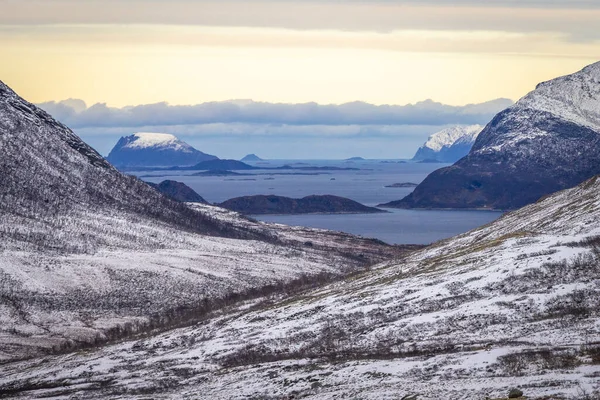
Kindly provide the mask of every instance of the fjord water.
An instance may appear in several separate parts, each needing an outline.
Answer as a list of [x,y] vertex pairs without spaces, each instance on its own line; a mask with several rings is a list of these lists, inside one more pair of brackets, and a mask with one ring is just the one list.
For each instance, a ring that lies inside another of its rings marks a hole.
[[[414,188],[389,188],[385,186],[397,183],[419,183],[431,172],[448,164],[400,163],[396,160],[341,161],[321,160],[270,160],[250,164],[259,167],[272,168],[288,164],[297,169],[236,171],[242,175],[230,176],[191,176],[191,172],[167,172],[138,173],[144,180],[157,183],[168,178],[184,182],[211,203],[218,203],[234,197],[263,194],[270,194],[298,198],[313,194],[330,194],[349,198],[369,206],[400,199],[410,193]],[[409,210],[388,209],[389,213],[377,214],[315,214],[293,215],[262,215],[253,217],[260,220],[295,226],[304,226],[341,231],[378,239],[395,244],[427,244],[462,233],[495,220],[503,213],[484,211]],[[356,170],[315,171],[300,169],[314,166],[323,167],[352,168]]]

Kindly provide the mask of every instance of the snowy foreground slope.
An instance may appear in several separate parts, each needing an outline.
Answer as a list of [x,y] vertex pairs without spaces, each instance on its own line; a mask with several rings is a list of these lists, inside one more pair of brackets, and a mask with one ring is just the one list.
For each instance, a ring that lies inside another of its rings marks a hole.
[[[491,224],[421,250],[402,260],[384,262],[368,272],[292,297],[269,296],[221,310],[195,325],[84,352],[2,365],[0,386],[6,395],[27,398],[43,396],[89,398],[201,398],[224,399],[260,398],[367,399],[398,399],[411,394],[420,394],[419,399],[480,399],[505,396],[510,388],[519,387],[528,398],[583,399],[600,389],[600,181],[596,178],[505,216]],[[224,218],[235,218],[235,214],[212,208]]]
[[66,127],[38,108],[22,99],[0,81],[0,362],[59,351],[68,351],[121,338],[149,329],[179,326],[201,318],[209,311],[242,299],[277,290],[289,290],[286,285],[302,285],[365,269],[371,264],[399,254],[401,250],[373,240],[361,239],[350,235],[309,229],[302,230],[254,222],[227,211],[175,202],[138,179],[123,175]]

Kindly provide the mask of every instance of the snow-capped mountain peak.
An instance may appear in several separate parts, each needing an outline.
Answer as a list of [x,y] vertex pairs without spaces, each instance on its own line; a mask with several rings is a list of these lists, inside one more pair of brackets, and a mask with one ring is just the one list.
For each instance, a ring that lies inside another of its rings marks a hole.
[[152,133],[141,132],[132,134],[130,141],[123,147],[130,148],[136,148],[138,149],[156,147],[168,148],[185,152],[192,152],[193,148],[188,144],[180,140],[174,135],[166,133]]
[[425,144],[419,148],[413,159],[414,161],[430,160],[428,159],[446,162],[453,162],[465,156],[470,150],[477,137],[484,127],[480,125],[460,125],[447,128],[435,133],[430,136]]
[[126,137],[122,137],[111,151],[107,158],[113,164],[121,167],[142,166],[160,166],[193,165],[200,162],[217,159],[217,157],[199,151],[187,143],[177,138],[174,134],[160,133],[139,132]]
[[445,146],[450,146],[459,140],[463,142],[474,142],[477,136],[484,127],[480,125],[470,125],[468,126],[455,126],[444,129],[430,136],[424,146],[435,151],[440,151]]

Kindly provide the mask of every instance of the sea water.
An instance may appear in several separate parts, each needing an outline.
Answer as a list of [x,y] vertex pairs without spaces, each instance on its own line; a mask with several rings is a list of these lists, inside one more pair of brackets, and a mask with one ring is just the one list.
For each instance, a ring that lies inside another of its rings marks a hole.
[[[341,161],[323,160],[270,160],[250,164],[263,169],[246,171],[235,171],[241,175],[229,176],[191,176],[191,172],[168,172],[162,171],[137,173],[144,180],[157,183],[167,179],[184,182],[211,203],[218,203],[234,197],[264,194],[271,194],[296,198],[314,194],[329,194],[349,198],[369,206],[373,206],[402,198],[410,193],[414,188],[399,188],[385,187],[397,183],[419,183],[431,172],[448,164],[414,163],[391,160]],[[386,209],[390,213],[378,214],[313,214],[291,215],[262,215],[253,217],[263,221],[335,230],[375,238],[394,244],[427,244],[465,232],[494,220],[500,216],[501,212],[483,211],[408,210]],[[310,170],[311,167],[352,168],[345,170]],[[288,165],[297,169],[265,169],[278,167]]]

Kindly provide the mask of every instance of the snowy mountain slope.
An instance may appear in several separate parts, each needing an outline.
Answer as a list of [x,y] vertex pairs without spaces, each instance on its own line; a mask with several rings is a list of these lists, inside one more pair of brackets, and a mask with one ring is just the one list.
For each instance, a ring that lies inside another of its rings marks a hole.
[[144,167],[185,166],[193,165],[203,161],[216,160],[216,156],[206,154],[197,150],[185,142],[180,140],[175,136],[171,134],[161,133],[136,133],[126,137],[122,137],[108,155],[107,160],[118,167]]
[[445,162],[454,162],[468,154],[478,135],[484,127],[480,125],[472,125],[468,126],[456,126],[444,129],[430,136],[425,144],[418,149],[413,159],[414,161],[431,160],[435,160]]
[[[579,399],[600,391],[600,206],[600,179],[594,178],[575,188],[558,193],[506,216],[486,226],[444,241],[399,260],[385,262],[370,271],[291,298],[268,297],[228,309],[196,325],[92,351],[4,365],[0,385],[5,394],[27,398],[42,396],[73,396],[130,398],[144,395],[153,397],[235,399],[249,398],[394,399],[417,393],[420,399],[481,399],[505,396],[510,388],[520,387],[529,398]],[[234,219],[235,214],[213,209]]]
[[[37,248],[55,251],[84,252],[106,243],[103,230],[78,228],[90,222],[78,217],[95,213],[128,219],[145,219],[200,233],[232,236],[237,232],[242,237],[250,237],[232,227],[231,232],[221,223],[194,212],[184,205],[169,199],[138,179],[121,174],[90,147],[82,141],[69,129],[38,108],[22,99],[0,81],[0,217],[1,249],[10,248],[27,250]],[[137,244],[115,238],[125,248]]]
[[514,209],[533,202],[547,194],[576,185],[600,172],[600,63],[595,63],[574,74],[542,83],[534,90],[511,107],[497,115],[481,132],[468,156],[460,160],[452,166],[431,173],[407,198],[391,203],[388,206],[406,208],[481,208]]
[[[295,280],[308,281],[364,269],[373,262],[398,254],[399,250],[379,242],[331,232],[306,230],[304,235],[289,235],[282,227],[257,223],[229,213],[224,216],[208,207],[200,208],[172,200],[136,178],[123,175],[68,129],[0,83],[0,359],[5,360],[35,355],[51,349],[75,348],[126,336],[138,330],[177,324],[200,317],[208,310],[242,297],[251,297],[262,291],[284,286]],[[323,237],[322,242],[331,242],[328,246],[308,242],[312,236]]]

